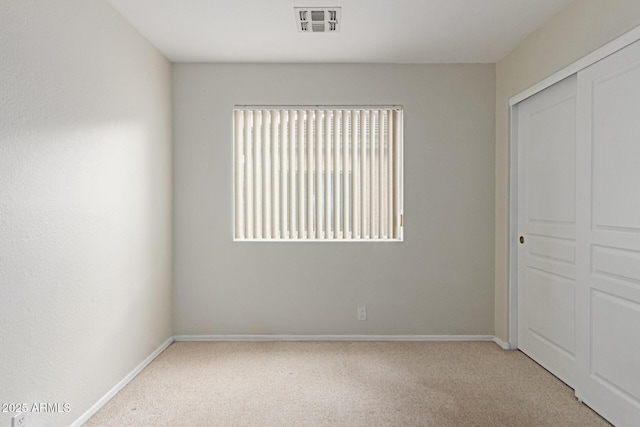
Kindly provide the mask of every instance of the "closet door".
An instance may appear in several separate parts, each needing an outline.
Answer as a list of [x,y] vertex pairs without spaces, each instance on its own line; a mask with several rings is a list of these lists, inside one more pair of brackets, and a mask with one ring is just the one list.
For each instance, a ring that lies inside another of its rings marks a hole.
[[572,76],[521,102],[518,107],[518,226],[520,238],[518,244],[518,345],[520,349],[573,388],[576,368],[575,354],[576,232],[576,136],[575,132],[576,114],[576,77]]
[[628,47],[596,63],[578,74],[577,209],[578,213],[577,232],[578,245],[577,260],[578,282],[577,305],[577,357],[579,364],[579,383],[576,389],[578,397],[617,426],[640,426],[640,41]]

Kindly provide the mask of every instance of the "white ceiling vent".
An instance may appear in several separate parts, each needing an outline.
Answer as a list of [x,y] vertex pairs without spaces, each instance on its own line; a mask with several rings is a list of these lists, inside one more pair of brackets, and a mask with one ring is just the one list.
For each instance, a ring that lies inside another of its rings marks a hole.
[[298,32],[309,33],[334,33],[339,32],[340,28],[341,11],[341,7],[324,8],[318,7],[307,7],[303,8],[295,7],[294,10],[296,17],[296,23]]

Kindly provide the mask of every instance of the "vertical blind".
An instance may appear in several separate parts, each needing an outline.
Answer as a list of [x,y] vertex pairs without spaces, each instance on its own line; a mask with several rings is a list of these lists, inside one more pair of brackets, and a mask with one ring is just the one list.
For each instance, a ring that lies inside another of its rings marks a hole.
[[402,166],[402,110],[397,107],[355,108],[320,108],[316,107],[276,108],[234,108],[234,240],[401,240]]

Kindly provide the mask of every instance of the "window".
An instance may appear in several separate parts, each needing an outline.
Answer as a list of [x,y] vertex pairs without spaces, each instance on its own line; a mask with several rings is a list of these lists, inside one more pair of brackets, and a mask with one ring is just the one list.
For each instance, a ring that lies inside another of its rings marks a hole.
[[263,107],[234,108],[234,241],[275,241],[402,241],[402,109],[398,107],[299,107],[285,108]]

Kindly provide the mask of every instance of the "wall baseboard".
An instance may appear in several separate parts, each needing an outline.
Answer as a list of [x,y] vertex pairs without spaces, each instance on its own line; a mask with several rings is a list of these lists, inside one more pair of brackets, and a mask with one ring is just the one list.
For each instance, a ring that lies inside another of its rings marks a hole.
[[75,421],[71,425],[71,427],[79,427],[87,421],[133,379],[150,363],[172,343],[174,342],[174,338],[170,337],[155,350],[110,390]]
[[506,350],[515,350],[515,348],[512,348],[510,344],[509,343],[502,340],[496,336],[494,336],[492,340],[499,346],[503,349]]
[[271,334],[261,335],[240,334],[238,335],[177,335],[173,337],[176,342],[187,341],[273,341],[377,341],[482,341],[494,341],[494,337],[490,335],[269,335]]

